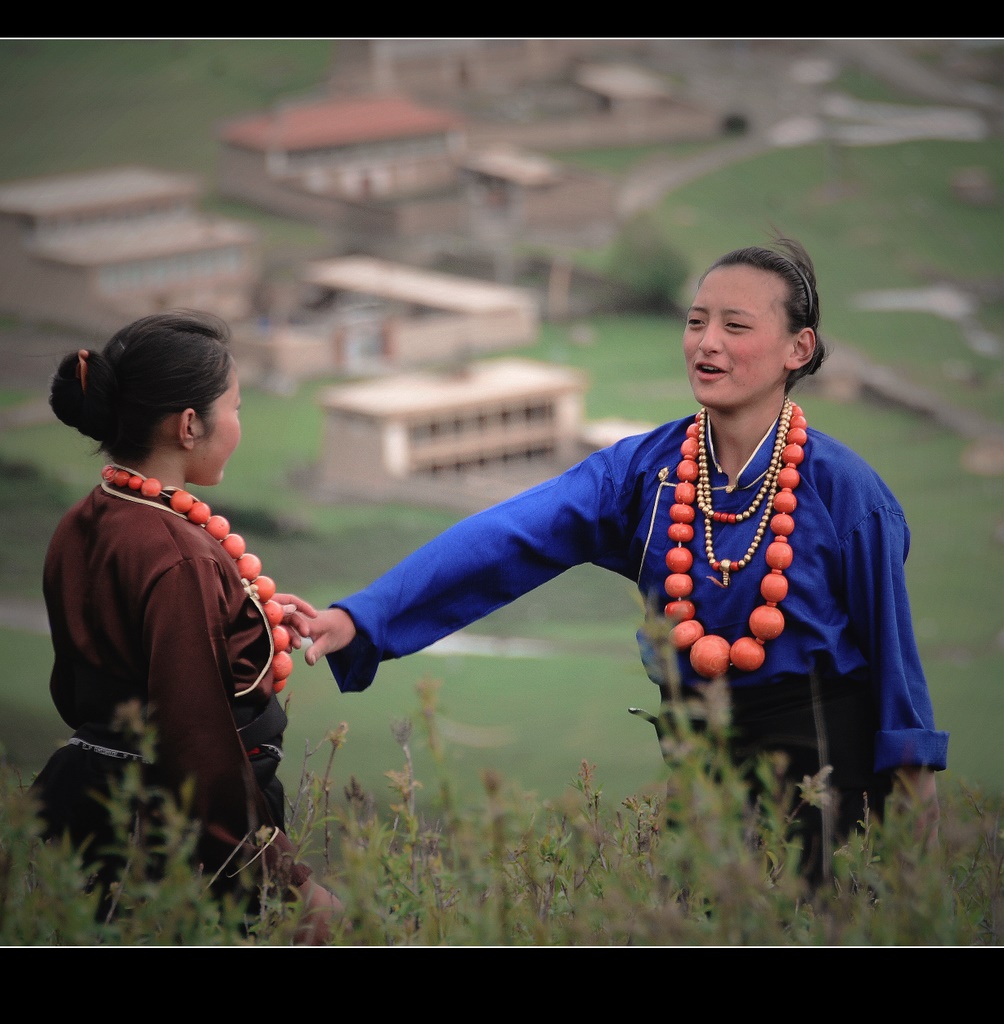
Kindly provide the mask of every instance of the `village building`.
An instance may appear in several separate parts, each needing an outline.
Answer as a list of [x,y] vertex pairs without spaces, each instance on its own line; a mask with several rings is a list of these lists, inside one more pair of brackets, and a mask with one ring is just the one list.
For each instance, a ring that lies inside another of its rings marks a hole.
[[269,385],[281,387],[308,377],[375,374],[436,363],[453,363],[494,351],[535,343],[540,326],[536,299],[527,291],[475,279],[430,271],[373,257],[353,256],[308,262],[299,272],[303,293],[299,304],[287,320],[250,325],[234,338],[243,371]]
[[[528,109],[518,118],[507,113],[504,102],[494,111],[487,109],[467,126],[467,144],[472,149],[503,143],[524,149],[551,152],[683,142],[707,142],[722,137],[724,129],[723,113],[675,93],[666,77],[638,65],[598,61],[581,61],[569,64],[564,85],[541,85],[535,110],[527,100]],[[565,96],[564,104],[555,103],[553,96]]]
[[320,495],[331,500],[397,501],[469,511],[485,507],[559,473],[581,458],[579,438],[587,380],[580,370],[519,358],[484,359],[452,370],[424,370],[329,388],[318,397],[325,416],[324,440],[316,480]]
[[204,215],[195,206],[202,189],[196,177],[139,166],[124,166],[89,172],[16,181],[0,185],[0,307],[18,316],[105,334],[140,316],[160,309],[187,307],[208,310],[231,322],[251,315],[252,296],[261,267],[257,232],[235,221]]
[[304,220],[330,233],[340,250],[379,250],[382,244],[435,237],[482,237],[487,227],[501,225],[527,239],[537,232],[612,232],[616,224],[615,185],[611,177],[566,166],[492,142],[482,153],[467,146],[470,123],[454,112],[425,106],[403,96],[381,94],[289,104],[226,124],[220,132],[219,193],[283,215]]
[[[447,105],[468,115],[468,145],[473,148],[499,143],[543,152],[718,139],[727,130],[734,113],[723,96],[689,95],[673,70],[687,58],[687,40],[574,38],[570,39],[386,39],[358,41],[341,51],[328,85],[340,94],[402,92],[430,103]],[[733,60],[733,53],[722,52],[716,59]]]
[[367,230],[366,203],[379,200],[397,202],[395,230],[405,234],[417,233],[443,221],[436,194],[455,189],[456,173],[454,157],[464,145],[463,122],[458,114],[425,106],[397,94],[291,103],[229,122],[221,128],[218,188],[222,195],[332,230]]
[[464,186],[471,235],[482,242],[513,241],[555,233],[577,232],[581,235],[592,233],[596,242],[607,240],[612,234],[617,222],[616,193],[612,180],[604,175],[586,173],[538,154],[501,144],[468,151],[458,162],[460,179]]
[[658,113],[671,107],[674,100],[673,93],[665,78],[635,65],[619,64],[588,63],[577,66],[573,74],[573,79],[577,85],[595,97],[598,109],[603,113],[627,117],[649,113]]
[[[539,83],[560,84],[581,61],[643,59],[658,47],[658,42],[650,39],[598,39],[585,37],[557,39],[452,38],[448,39],[423,38],[358,40],[349,45],[341,42],[337,61],[330,79],[331,88],[341,93],[403,92],[434,102],[462,103],[465,96],[511,96],[522,87]],[[556,100],[567,107],[567,98]]]

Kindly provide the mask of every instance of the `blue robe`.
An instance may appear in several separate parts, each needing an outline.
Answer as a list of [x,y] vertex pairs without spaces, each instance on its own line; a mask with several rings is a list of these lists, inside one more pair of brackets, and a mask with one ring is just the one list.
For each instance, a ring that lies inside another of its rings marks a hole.
[[[557,477],[454,525],[357,594],[335,603],[350,614],[359,634],[348,647],[327,657],[341,691],[360,691],[371,685],[380,661],[417,652],[577,565],[589,562],[635,581],[645,600],[665,605],[667,535],[682,441],[692,419],[687,417],[600,450]],[[795,678],[868,680],[876,697],[880,726],[875,738],[875,771],[917,764],[941,770],[946,766],[948,734],[935,729],[930,696],[914,638],[904,568],[911,538],[902,507],[875,471],[853,451],[827,435],[809,429],[790,539],[795,559],[785,574],[790,590],[781,604],[786,629],[766,646],[765,664],[754,673],[730,672],[733,687],[758,686]],[[705,630],[732,641],[749,633],[748,616],[763,600],[758,589],[767,567],[763,555],[773,536],[769,529],[751,563],[732,577],[728,589],[715,582],[705,554],[703,515],[696,508],[692,599]],[[749,507],[773,454],[772,432],[744,469],[735,492],[726,493],[727,478],[710,465],[715,511],[740,512]],[[745,554],[760,522],[762,508],[747,521],[714,529],[715,557],[739,560]],[[700,682],[685,653],[678,658],[684,683]],[[652,676],[654,669],[641,636],[642,657]]]

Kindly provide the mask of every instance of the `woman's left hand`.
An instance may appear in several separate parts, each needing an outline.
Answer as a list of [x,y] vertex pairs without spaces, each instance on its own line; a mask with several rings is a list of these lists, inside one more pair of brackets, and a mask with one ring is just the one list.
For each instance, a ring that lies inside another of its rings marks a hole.
[[317,610],[306,601],[294,594],[275,593],[274,598],[283,608],[284,614],[282,622],[289,629],[293,648],[299,649],[302,644],[303,637],[308,636],[310,631],[309,620],[317,617]]
[[936,786],[935,773],[931,768],[919,766],[903,766],[896,770],[895,775],[898,789],[905,794],[910,808],[915,817],[917,838],[932,846],[937,844],[940,810]]

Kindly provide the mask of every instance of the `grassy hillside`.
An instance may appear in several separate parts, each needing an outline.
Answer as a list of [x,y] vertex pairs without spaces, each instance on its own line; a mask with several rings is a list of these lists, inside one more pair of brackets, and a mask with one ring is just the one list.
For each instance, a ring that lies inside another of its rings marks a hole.
[[49,40],[0,40],[0,120],[7,143],[0,161],[0,179],[92,169],[121,162],[146,162],[172,170],[196,172],[213,181],[215,167],[215,124],[221,119],[260,109],[280,99],[318,88],[338,58],[339,42],[330,40]]

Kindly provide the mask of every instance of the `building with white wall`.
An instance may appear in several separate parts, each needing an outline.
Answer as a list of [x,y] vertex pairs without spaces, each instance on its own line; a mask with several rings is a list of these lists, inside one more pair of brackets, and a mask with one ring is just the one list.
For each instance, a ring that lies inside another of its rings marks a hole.
[[587,380],[580,370],[524,359],[484,359],[453,371],[418,371],[327,389],[318,397],[325,414],[325,433],[316,480],[321,493],[334,499],[397,500],[469,510],[485,507],[558,473],[582,457],[579,442]]
[[255,230],[236,221],[204,215],[196,206],[202,187],[196,177],[142,166],[122,166],[80,173],[21,180],[0,184],[0,308],[25,318],[105,333],[137,317],[162,309],[182,307],[205,309],[231,322],[249,316],[260,269],[260,242]]

